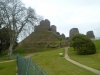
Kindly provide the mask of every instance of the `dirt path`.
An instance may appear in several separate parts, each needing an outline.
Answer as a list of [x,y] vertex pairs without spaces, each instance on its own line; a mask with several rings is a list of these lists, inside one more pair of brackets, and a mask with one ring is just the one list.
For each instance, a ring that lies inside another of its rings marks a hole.
[[99,75],[100,75],[100,71],[90,67],[86,66],[75,61],[70,59],[70,57],[68,55],[68,48],[69,47],[65,48],[65,59],[74,64],[86,69],[95,73]]
[[[15,61],[16,59],[12,60],[11,60],[0,62],[0,64],[3,63]],[[30,54],[26,56],[24,57],[27,58],[34,56],[36,54]]]

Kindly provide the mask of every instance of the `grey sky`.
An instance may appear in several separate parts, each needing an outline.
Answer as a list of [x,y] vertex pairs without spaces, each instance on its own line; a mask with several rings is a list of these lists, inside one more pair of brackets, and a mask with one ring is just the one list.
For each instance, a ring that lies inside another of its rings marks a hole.
[[93,30],[96,37],[100,37],[99,32],[100,34],[100,29],[99,31],[100,25],[100,0],[22,0],[24,4],[28,7],[30,6],[35,9],[36,13],[44,17],[44,19],[49,19],[51,23],[51,25],[56,25],[57,29],[58,32],[63,33],[67,36],[69,36],[69,30],[74,27],[78,28],[80,33],[86,34],[87,31]]

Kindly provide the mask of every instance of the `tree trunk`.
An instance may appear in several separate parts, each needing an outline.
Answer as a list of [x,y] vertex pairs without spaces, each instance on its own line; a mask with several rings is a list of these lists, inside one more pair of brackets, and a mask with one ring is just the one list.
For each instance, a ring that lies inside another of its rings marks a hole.
[[10,56],[10,60],[11,58],[13,48],[13,44],[10,44],[8,54]]

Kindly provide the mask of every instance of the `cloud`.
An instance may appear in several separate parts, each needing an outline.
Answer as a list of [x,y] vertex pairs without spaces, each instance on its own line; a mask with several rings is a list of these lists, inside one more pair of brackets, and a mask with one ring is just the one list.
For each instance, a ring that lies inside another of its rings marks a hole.
[[79,7],[77,6],[81,7],[85,7],[94,6],[99,6],[100,4],[100,0],[67,0],[66,3],[70,4],[72,6]]
[[57,30],[62,33],[66,34],[67,37],[69,34],[69,30],[74,27],[76,27],[80,29],[78,30],[82,33],[86,34],[87,31],[92,30],[93,30],[96,35],[96,36],[100,36],[98,32],[99,32],[100,24],[100,0],[22,0],[26,5],[27,7],[30,6],[34,8],[36,10],[37,14],[41,15],[45,18],[49,19],[50,20],[52,25],[56,25],[57,26]]
[[95,11],[90,9],[82,8],[84,9],[80,8],[77,8],[73,10],[73,12],[70,17],[68,21],[68,23],[77,24],[90,23],[92,22],[93,23],[99,22],[100,13],[99,15],[100,12],[99,11]]

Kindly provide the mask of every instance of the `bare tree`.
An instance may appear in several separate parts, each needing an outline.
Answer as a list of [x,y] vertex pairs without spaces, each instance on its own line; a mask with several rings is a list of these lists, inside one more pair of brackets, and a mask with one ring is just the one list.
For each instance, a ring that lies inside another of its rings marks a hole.
[[3,26],[7,26],[5,27],[9,28],[10,43],[10,45],[8,53],[11,57],[12,53],[12,51],[14,44],[14,43],[18,36],[22,31],[26,31],[26,33],[28,29],[29,30],[33,29],[34,25],[35,25],[39,22],[37,21],[40,21],[39,16],[37,16],[34,10],[35,9],[30,8],[32,7],[26,8],[23,3],[19,0],[0,0],[0,14],[1,18],[0,19],[2,20],[1,25]]

